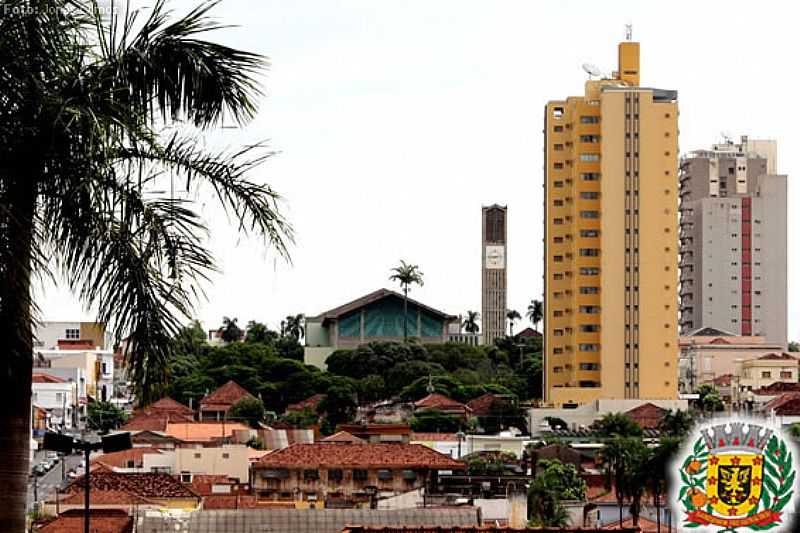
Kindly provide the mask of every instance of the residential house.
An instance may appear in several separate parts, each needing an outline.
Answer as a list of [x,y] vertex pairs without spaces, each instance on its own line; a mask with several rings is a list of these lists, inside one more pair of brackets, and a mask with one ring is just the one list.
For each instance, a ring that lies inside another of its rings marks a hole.
[[340,431],[320,440],[320,442],[335,443],[339,443],[362,444],[366,442],[362,439],[357,437],[345,431]]
[[764,404],[786,393],[795,392],[800,393],[800,383],[788,383],[779,381],[767,386],[747,392],[742,394],[743,399],[751,410],[761,411]]
[[522,458],[526,447],[533,442],[530,437],[526,435],[522,435],[512,431],[502,431],[498,434],[494,435],[471,434],[465,435],[464,450],[465,455],[477,452],[501,452],[513,454],[518,458]]
[[68,382],[63,378],[40,372],[34,372],[32,376],[32,402],[49,413],[51,428],[70,429],[77,425],[77,387],[75,383]]
[[173,451],[163,451],[157,448],[135,447],[130,449],[111,453],[105,453],[96,457],[91,461],[91,465],[101,465],[109,471],[119,473],[145,473],[152,472],[173,473],[175,460]]
[[736,361],[754,359],[771,352],[782,351],[786,348],[779,344],[767,342],[766,338],[761,336],[742,336],[714,328],[707,327],[698,329],[679,339],[680,354],[679,359],[679,385],[681,393],[693,393],[701,383],[708,382],[719,376],[735,373]]
[[103,323],[72,321],[63,322],[51,321],[36,322],[34,336],[34,347],[49,350],[61,347],[78,345],[83,347],[87,346],[91,349],[110,349],[112,342],[111,333],[107,331]]
[[168,422],[179,423],[190,423],[194,421],[194,412],[188,407],[168,397],[164,397],[153,403],[145,407],[135,410],[122,429],[129,431],[154,431],[161,432],[165,431]]
[[423,445],[452,458],[459,459],[463,456],[466,451],[466,447],[463,442],[463,438],[459,441],[459,436],[455,433],[429,432],[415,432],[411,434],[410,443]]
[[793,384],[798,382],[798,359],[788,353],[780,352],[774,352],[752,359],[739,361],[734,372],[734,401],[737,402],[750,397],[744,393],[771,385],[777,382],[781,382]]
[[486,393],[467,402],[466,406],[470,409],[473,416],[486,416],[490,414],[492,407],[496,400],[501,398],[504,396],[491,393]]
[[160,449],[173,449],[179,446],[183,443],[180,439],[167,435],[163,432],[150,430],[125,430],[121,429],[120,431],[128,431],[131,435],[131,440],[134,447],[146,447]]
[[[463,525],[446,527],[436,526],[424,526],[411,529],[404,527],[395,527],[379,526],[373,527],[372,526],[349,526],[342,530],[342,533],[464,533],[604,533],[604,529],[561,527],[519,527],[496,525]],[[643,533],[638,527],[616,529],[619,533]]]
[[325,394],[316,394],[299,402],[290,404],[286,407],[286,413],[302,412],[309,409],[312,412],[316,412],[317,408],[321,401],[325,398]]
[[796,423],[800,423],[800,392],[789,392],[781,395],[763,405],[761,409],[764,414],[772,425],[786,426],[790,426]]
[[250,457],[249,453],[251,449],[243,445],[226,445],[219,447],[207,447],[179,448],[175,449],[175,467],[173,472],[181,476],[182,481],[189,482],[195,475],[220,475],[230,479],[236,480],[241,483],[246,483],[249,479]]
[[624,413],[635,422],[643,429],[655,430],[659,429],[661,422],[666,414],[667,410],[648,402],[629,410]]
[[199,412],[199,418],[201,421],[210,420],[220,421],[226,418],[231,407],[244,398],[251,398],[255,399],[248,391],[233,381],[229,381],[211,393],[207,395],[200,401]]
[[247,484],[241,484],[236,480],[230,479],[223,475],[193,475],[190,484],[191,488],[203,498],[203,510],[221,510],[226,509],[230,510],[251,509],[255,508],[257,504],[256,496],[252,495]]
[[[34,353],[34,368],[48,368],[47,373],[51,369],[82,369],[82,375],[85,379],[86,395],[98,400],[106,401],[111,400],[114,395],[114,356],[113,351],[96,348],[88,348],[74,349],[70,346],[64,349],[60,348],[49,350],[35,348]],[[84,403],[87,398],[83,398]]]
[[436,472],[442,470],[462,470],[465,464],[420,445],[400,444],[317,443],[313,444],[297,444],[265,455],[253,467],[252,485],[260,501],[295,501],[297,506],[344,507],[375,504],[376,500],[416,490],[431,483],[436,483]]
[[[134,509],[197,509],[201,502],[201,497],[175,477],[165,473],[116,473],[103,468],[98,468],[89,473],[90,493],[90,508],[95,509],[126,509],[130,511]],[[58,501],[53,500],[48,502],[46,511],[53,513],[57,505],[59,512],[84,508],[84,488],[85,478],[81,476],[73,481],[62,491],[56,495]]]
[[414,403],[415,413],[420,411],[435,410],[447,415],[455,416],[460,418],[465,419],[471,414],[471,409],[464,404],[438,393],[431,393]]
[[409,298],[407,304],[407,314],[404,318],[404,299],[403,295],[387,289],[380,289],[362,297],[315,316],[306,317],[306,344],[304,357],[305,363],[324,369],[327,357],[337,349],[346,348],[354,348],[373,341],[403,341],[407,330],[407,336],[418,338],[424,343],[444,343],[448,341],[449,325],[458,323],[458,316],[450,315]]

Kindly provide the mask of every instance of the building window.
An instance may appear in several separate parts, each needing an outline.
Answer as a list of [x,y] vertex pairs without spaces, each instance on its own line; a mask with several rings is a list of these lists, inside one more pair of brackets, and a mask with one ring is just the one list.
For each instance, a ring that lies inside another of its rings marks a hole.
[[597,199],[601,196],[599,192],[589,191],[582,191],[579,196],[583,199]]
[[582,370],[595,371],[599,370],[600,365],[597,363],[580,363],[579,365],[579,369]]
[[555,125],[557,126],[554,126],[554,132],[562,132],[563,130],[563,126],[559,125]]
[[585,115],[580,117],[580,123],[585,124],[592,124],[599,123],[600,121],[600,117],[598,116],[587,116]]
[[562,118],[562,117],[564,113],[564,108],[562,107],[554,107],[552,112],[553,116],[553,118],[558,119]]
[[319,478],[319,471],[315,469],[307,469],[303,471],[303,476],[304,480],[308,481],[309,480],[318,480]]
[[201,453],[193,453],[194,459],[201,459],[202,455]]
[[600,273],[600,269],[595,267],[581,267],[579,271],[581,275],[585,275],[590,276],[599,275]]
[[56,402],[61,405],[64,401],[64,393],[60,392],[57,392],[55,395]]
[[599,161],[600,159],[600,154],[594,154],[582,153],[579,157],[580,160],[586,162],[592,162]]
[[580,135],[580,142],[589,143],[598,143],[600,140],[600,136],[598,135]]
[[582,324],[584,325],[580,325],[580,331],[583,332],[599,332],[600,330],[600,326],[595,324]]
[[181,472],[180,476],[182,484],[183,483],[191,483],[192,479],[192,474],[188,472]]
[[583,181],[597,181],[601,178],[599,173],[583,173],[582,172],[581,177]]
[[222,453],[222,459],[228,459],[230,458],[230,454],[226,452],[224,453]]
[[581,218],[590,219],[598,219],[599,217],[599,212],[597,211],[592,210],[589,210],[585,211],[581,211],[580,214]]
[[368,471],[365,469],[354,469],[353,472],[353,479],[357,481],[366,481],[368,478]]
[[384,481],[391,481],[393,478],[393,471],[392,471],[388,469],[379,469],[377,475],[378,479]]
[[599,292],[599,287],[587,286],[583,286],[585,287],[580,287],[579,292],[580,290],[580,294],[598,294]]
[[582,343],[580,344],[579,345],[579,351],[586,352],[595,352],[599,351],[599,346],[598,344],[586,343]]
[[599,314],[600,312],[600,306],[579,306],[580,313],[595,314]]
[[555,144],[554,146],[554,150],[557,151],[563,151],[564,147],[564,145],[562,144]]
[[780,377],[783,379],[791,379],[792,377],[792,372],[790,371],[781,371],[780,373]]
[[599,230],[580,230],[580,236],[582,237],[589,238],[598,237],[599,235]]
[[580,256],[587,257],[598,257],[600,254],[600,249],[582,248],[579,250]]
[[762,371],[761,373],[761,377],[764,378],[771,378],[771,371]]
[[341,481],[343,478],[343,470],[341,469],[329,469],[328,472],[328,479],[330,480]]
[[65,338],[73,340],[81,338],[80,337],[80,329],[68,328],[65,331]]

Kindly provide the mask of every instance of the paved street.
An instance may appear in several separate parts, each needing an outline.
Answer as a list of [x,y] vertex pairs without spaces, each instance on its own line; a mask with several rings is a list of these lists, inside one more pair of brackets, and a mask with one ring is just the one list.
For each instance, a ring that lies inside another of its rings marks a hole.
[[[43,476],[39,476],[35,481],[33,477],[29,480],[28,491],[28,508],[32,506],[34,499],[34,481],[36,485],[37,496],[39,501],[43,501],[49,498],[57,488],[61,487],[66,483],[62,481],[62,461],[66,461],[64,473],[66,473],[73,469],[77,468],[82,458],[81,454],[75,454],[66,457],[59,461],[57,465]],[[33,466],[45,458],[45,453],[41,451],[35,454]]]

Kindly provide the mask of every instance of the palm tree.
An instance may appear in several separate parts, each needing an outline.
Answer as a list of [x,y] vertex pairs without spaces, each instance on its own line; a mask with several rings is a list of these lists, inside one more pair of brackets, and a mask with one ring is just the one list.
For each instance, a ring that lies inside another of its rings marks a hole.
[[285,322],[286,324],[285,329],[285,333],[299,342],[304,336],[305,332],[304,322],[305,324],[305,318],[304,314],[298,314],[293,316],[287,316]]
[[542,321],[543,317],[543,302],[535,299],[531,301],[528,307],[526,315],[533,325],[534,326],[534,330],[538,332],[538,323]]
[[667,410],[659,424],[659,428],[663,434],[674,437],[683,437],[688,434],[694,424],[694,419],[691,413],[685,410]]
[[480,330],[478,322],[480,318],[480,313],[476,311],[467,311],[467,315],[462,324],[465,331],[472,334],[477,334]]
[[513,337],[513,330],[515,321],[521,319],[520,313],[516,310],[508,309],[506,312],[506,318],[509,322],[509,337]]
[[604,444],[601,454],[606,481],[606,488],[614,488],[619,510],[620,523],[623,519],[623,506],[626,499],[631,502],[630,511],[634,526],[637,526],[641,508],[641,500],[651,475],[648,469],[650,462],[650,452],[639,437],[628,437],[616,436]]
[[222,326],[217,330],[220,337],[224,342],[229,343],[237,342],[242,339],[244,332],[237,326],[238,319],[236,318],[223,317]]
[[400,265],[392,269],[393,274],[389,276],[389,280],[399,282],[403,291],[404,297],[404,339],[407,339],[408,333],[407,323],[408,323],[407,309],[408,301],[408,294],[411,284],[416,284],[420,286],[424,286],[423,278],[423,274],[417,265],[408,264],[402,260]]
[[206,231],[201,206],[208,199],[197,190],[208,187],[242,232],[258,235],[284,257],[293,232],[278,208],[279,195],[263,182],[248,178],[249,173],[273,154],[260,145],[232,151],[209,152],[202,143],[202,133],[226,121],[244,125],[257,114],[256,97],[262,95],[255,77],[267,66],[265,57],[207,41],[207,31],[220,28],[206,16],[213,3],[203,3],[181,18],[172,20],[162,0],[154,0],[149,16],[134,11],[103,18],[99,0],[4,0],[0,28],[0,213],[0,332],[4,354],[0,361],[0,428],[0,482],[5,490],[0,516],[3,531],[24,531],[29,455],[32,359],[32,324],[37,303],[32,297],[33,279],[61,279],[97,316],[115,339],[128,339],[124,359],[140,405],[157,398],[167,382],[167,365],[173,353],[173,338],[203,292],[196,286],[215,270],[214,258],[204,244]]

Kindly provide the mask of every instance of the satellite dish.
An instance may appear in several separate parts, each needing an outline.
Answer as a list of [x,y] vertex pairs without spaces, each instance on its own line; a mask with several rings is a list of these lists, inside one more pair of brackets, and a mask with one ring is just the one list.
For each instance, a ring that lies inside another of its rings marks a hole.
[[588,63],[584,63],[582,66],[583,70],[591,76],[599,77],[602,76],[602,73],[598,67],[592,64]]

